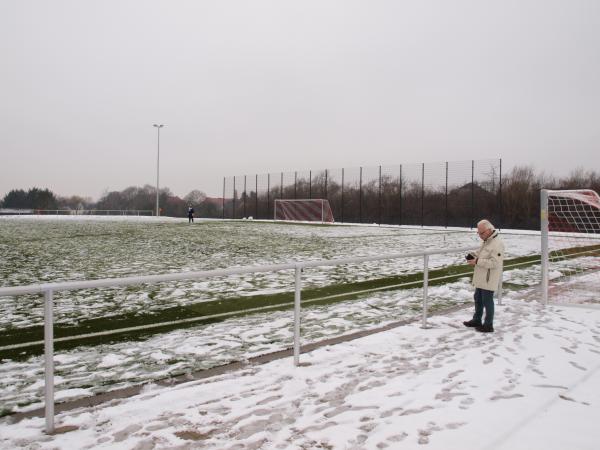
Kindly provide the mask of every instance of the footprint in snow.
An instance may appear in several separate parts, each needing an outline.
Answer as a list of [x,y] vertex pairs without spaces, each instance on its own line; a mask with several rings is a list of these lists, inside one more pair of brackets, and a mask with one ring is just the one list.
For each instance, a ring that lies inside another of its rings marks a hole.
[[513,394],[511,395],[495,395],[490,398],[490,400],[494,401],[498,400],[509,399],[520,398],[525,396],[521,394]]
[[395,443],[403,441],[409,435],[405,432],[400,433],[402,434],[396,434],[388,437],[386,440],[390,441]]
[[282,398],[282,395],[277,395],[269,397],[268,397],[256,403],[256,405],[264,405],[278,400]]
[[570,361],[569,363],[574,367],[580,370],[586,371],[588,369],[584,367],[576,363],[577,362]]
[[574,399],[563,394],[559,394],[559,398],[569,401],[575,402],[576,403],[580,403],[589,407],[590,403],[581,401],[581,402]]
[[418,436],[419,434],[418,443],[422,445],[427,444],[429,443],[429,439],[433,432],[436,431],[441,431],[442,429],[433,422],[429,422],[427,428],[418,430]]

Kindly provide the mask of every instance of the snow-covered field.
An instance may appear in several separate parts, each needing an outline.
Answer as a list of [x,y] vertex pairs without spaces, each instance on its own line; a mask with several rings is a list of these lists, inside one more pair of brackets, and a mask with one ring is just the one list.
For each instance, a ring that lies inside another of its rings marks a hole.
[[[32,217],[0,218],[0,253],[7,256],[0,260],[0,286],[6,286],[51,281],[98,278],[185,271],[345,256],[417,251],[428,248],[447,248],[476,245],[477,239],[473,232],[462,230],[426,230],[404,227],[282,225],[273,223],[208,221],[189,225],[182,219],[130,217],[107,218],[67,217]],[[56,399],[66,400],[217,365],[289,347],[292,341],[292,316],[289,310],[248,316],[157,335],[145,341],[83,347],[56,353]],[[56,318],[59,323],[128,312],[138,312],[234,296],[289,291],[293,287],[292,274],[284,272],[233,277],[196,282],[165,284],[124,289],[105,289],[64,293],[56,298]],[[302,333],[304,343],[421,315],[421,289],[408,290],[370,293],[362,299],[323,306],[304,306]],[[43,391],[43,357],[32,357],[24,361],[3,360],[0,364],[0,410],[26,410],[41,406]],[[422,269],[422,259],[409,259],[311,270],[304,274],[303,286],[319,286],[378,278]],[[36,296],[0,297],[0,330],[42,323],[42,300]],[[430,288],[429,294],[434,307],[471,303],[473,291],[466,277],[456,282]],[[504,233],[508,258],[539,253],[539,236],[533,232]],[[518,287],[532,286],[539,282],[539,268],[535,266],[505,272],[505,280]],[[445,255],[430,259],[432,268],[462,263],[463,255]]]
[[[205,221],[189,226],[186,219],[139,217],[33,216],[0,217],[0,286],[12,286],[54,281],[79,280],[202,270],[239,266],[268,264],[302,260],[328,259],[336,257],[419,251],[434,248],[452,248],[478,245],[476,233],[463,230],[423,230],[416,228],[357,226],[323,226],[286,225],[269,223]],[[251,274],[196,281],[57,293],[55,297],[57,320],[64,323],[125,312],[156,311],[173,306],[243,295],[266,294],[290,290],[293,272]],[[415,258],[305,270],[302,286],[311,287],[360,281],[422,270],[422,258]],[[22,327],[43,323],[43,305],[41,296],[22,297],[0,298],[3,313],[0,317],[0,330],[9,326]],[[529,234],[505,234],[508,257],[539,254],[539,236]],[[434,256],[430,260],[430,269],[463,263],[463,254]]]
[[14,424],[0,423],[0,447],[4,449],[26,448],[59,449],[193,449],[385,449],[481,449],[532,450],[597,449],[600,436],[597,420],[600,414],[600,310],[550,306],[546,307],[511,296],[497,309],[495,334],[481,334],[461,326],[467,312],[432,318],[428,329],[422,329],[417,323],[338,345],[322,348],[301,356],[302,367],[294,367],[289,358],[201,381],[196,381],[170,388],[148,387],[141,395],[92,408],[84,408],[57,415],[57,427],[74,430],[48,437],[43,433],[44,421],[39,417]]

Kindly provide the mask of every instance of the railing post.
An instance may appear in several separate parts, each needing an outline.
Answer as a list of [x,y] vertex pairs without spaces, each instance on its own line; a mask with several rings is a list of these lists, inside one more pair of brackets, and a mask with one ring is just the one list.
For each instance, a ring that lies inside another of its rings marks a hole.
[[502,305],[503,287],[503,269],[500,274],[499,284],[498,289],[497,297],[498,303],[498,305]]
[[44,292],[44,296],[45,304],[44,308],[45,316],[44,324],[45,378],[45,411],[46,433],[50,434],[54,432],[54,375],[53,352],[53,292],[50,290]]
[[541,278],[542,300],[543,305],[548,305],[549,271],[549,247],[548,243],[549,237],[548,203],[548,190],[542,189],[540,193],[541,198],[540,202],[541,206],[540,229],[541,227]]
[[300,266],[295,266],[295,287],[294,310],[294,366],[299,366],[300,344],[300,324],[301,302],[301,274],[302,270]]
[[425,253],[424,258],[423,283],[423,300],[422,323],[422,328],[427,328],[427,309],[428,303],[427,305],[428,300],[427,295],[428,297],[428,267],[429,255]]

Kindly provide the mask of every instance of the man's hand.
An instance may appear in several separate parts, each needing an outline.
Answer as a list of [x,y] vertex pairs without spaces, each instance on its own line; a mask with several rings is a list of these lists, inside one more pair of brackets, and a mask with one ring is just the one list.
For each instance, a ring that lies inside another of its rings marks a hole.
[[472,260],[467,260],[467,263],[472,266],[475,266],[476,264],[477,259],[470,259]]

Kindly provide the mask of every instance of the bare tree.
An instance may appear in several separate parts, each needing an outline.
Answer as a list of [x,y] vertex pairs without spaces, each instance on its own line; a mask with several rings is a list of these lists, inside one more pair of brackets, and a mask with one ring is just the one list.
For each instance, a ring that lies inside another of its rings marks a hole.
[[206,198],[207,197],[205,193],[199,190],[192,190],[182,199],[189,204],[194,205],[198,205],[202,203],[203,203]]

